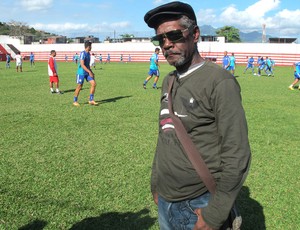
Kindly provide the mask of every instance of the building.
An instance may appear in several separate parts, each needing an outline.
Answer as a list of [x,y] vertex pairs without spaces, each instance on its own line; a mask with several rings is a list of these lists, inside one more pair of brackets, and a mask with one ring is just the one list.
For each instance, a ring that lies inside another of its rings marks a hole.
[[296,42],[297,38],[281,38],[271,37],[273,38],[269,38],[269,43],[298,43]]

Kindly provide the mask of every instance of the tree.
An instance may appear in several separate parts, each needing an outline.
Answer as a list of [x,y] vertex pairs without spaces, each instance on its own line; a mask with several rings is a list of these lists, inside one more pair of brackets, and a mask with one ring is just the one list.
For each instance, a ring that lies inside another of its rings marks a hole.
[[132,34],[121,34],[120,36],[123,38],[132,38],[135,36]]
[[20,38],[22,38],[26,33],[29,29],[29,28],[26,23],[14,21],[13,20],[8,23],[8,24],[10,28],[9,36],[10,34],[10,36],[14,36]]
[[0,35],[9,35],[9,30],[10,32],[9,26],[7,24],[3,23],[0,22]]
[[219,36],[224,36],[226,41],[227,42],[236,43],[241,42],[240,36],[239,34],[239,30],[236,28],[232,26],[224,26],[216,31],[216,34]]

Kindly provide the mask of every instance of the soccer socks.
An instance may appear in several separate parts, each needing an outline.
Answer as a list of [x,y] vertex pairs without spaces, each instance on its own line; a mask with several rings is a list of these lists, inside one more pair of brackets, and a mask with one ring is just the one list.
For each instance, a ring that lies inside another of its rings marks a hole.
[[94,99],[94,94],[90,94],[90,101],[93,101]]
[[78,98],[79,97],[74,96],[74,102],[77,102]]
[[146,85],[148,81],[146,79],[143,84],[144,85]]
[[52,88],[50,88],[50,92],[53,93],[54,93],[54,89]]

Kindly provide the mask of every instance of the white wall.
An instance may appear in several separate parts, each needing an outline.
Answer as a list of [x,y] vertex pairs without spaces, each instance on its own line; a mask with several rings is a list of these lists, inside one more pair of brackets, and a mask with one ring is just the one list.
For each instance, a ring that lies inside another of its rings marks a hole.
[[[290,65],[296,61],[300,61],[300,44],[293,44],[257,43],[232,43],[210,42],[202,42],[197,44],[199,52],[203,57],[212,56],[217,57],[217,62],[220,63],[223,56],[224,51],[228,51],[229,54],[234,53],[237,61],[237,63],[245,63],[246,59],[246,56],[255,56],[253,57],[261,56],[265,57],[268,56],[275,60],[276,64],[281,65]],[[149,55],[154,52],[155,46],[150,42],[133,43],[127,42],[125,43],[92,43],[92,52],[97,54],[102,53],[103,56],[109,53],[113,56],[113,61],[118,61],[120,54],[129,55],[129,54],[133,57],[133,61],[149,61]],[[65,54],[70,55],[81,52],[84,48],[84,44],[42,44],[24,45],[20,44],[14,46],[22,52],[22,53],[27,55],[31,52],[38,53],[36,56],[36,60],[46,60],[48,57],[51,49],[57,50],[57,59],[60,60],[64,59]],[[163,56],[160,61],[164,61]]]
[[16,46],[19,46],[21,44],[21,40],[19,38],[15,38],[11,36],[7,35],[0,35],[0,43],[3,44],[12,44]]
[[[296,54],[300,53],[300,44],[291,43],[291,44],[262,43],[230,43],[208,42],[202,42],[198,44],[198,48],[199,52],[224,52],[226,49],[229,53],[233,52],[238,53],[273,53],[282,54],[287,53],[292,54]],[[152,43],[148,42],[142,43],[92,43],[92,50],[115,51],[153,51],[155,47]],[[24,45],[19,44],[15,46],[21,51],[24,52],[32,52],[49,51],[53,49],[57,51],[80,51],[84,49],[84,44],[46,44]]]

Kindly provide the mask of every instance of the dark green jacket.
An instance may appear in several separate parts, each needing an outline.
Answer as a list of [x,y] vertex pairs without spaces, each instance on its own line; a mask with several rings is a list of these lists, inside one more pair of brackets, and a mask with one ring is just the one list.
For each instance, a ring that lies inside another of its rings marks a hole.
[[[175,80],[172,91],[173,107],[174,113],[180,118],[192,140],[201,154],[217,183],[216,194],[212,196],[207,207],[203,209],[203,218],[210,225],[217,228],[225,221],[246,177],[249,168],[251,155],[248,139],[247,123],[241,101],[240,87],[235,78],[227,71],[212,62],[205,62],[202,66],[186,76]],[[159,119],[159,135],[152,169],[151,186],[152,192],[156,192],[166,200],[173,202],[194,198],[206,192],[206,188],[191,164],[176,136],[173,124],[168,113],[167,105],[168,97],[167,93],[170,74],[164,80],[162,88],[161,105]]]

